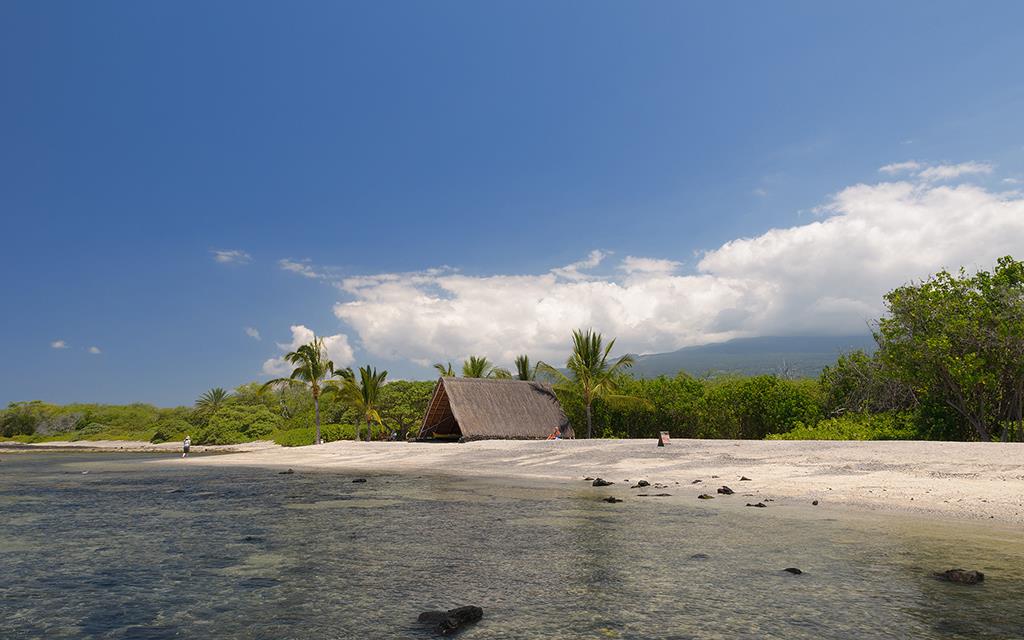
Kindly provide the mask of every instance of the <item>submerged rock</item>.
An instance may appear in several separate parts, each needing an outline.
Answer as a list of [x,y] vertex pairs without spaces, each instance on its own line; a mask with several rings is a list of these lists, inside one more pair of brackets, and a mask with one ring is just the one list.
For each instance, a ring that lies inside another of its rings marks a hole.
[[690,559],[697,560],[706,560],[710,558],[710,556],[704,553],[697,553],[690,556]]
[[718,487],[717,492],[718,494],[729,495],[733,495],[734,491],[730,488],[727,486],[723,486],[719,488]]
[[697,499],[708,500],[713,499],[714,497],[708,494],[700,494]]
[[746,503],[747,508],[748,507],[752,507],[765,508],[768,506],[762,502],[759,502],[755,504],[750,503]]
[[962,584],[971,585],[984,581],[984,573],[975,570],[951,569],[943,572],[935,573],[935,577],[941,580]]
[[786,568],[782,571],[787,572],[796,575],[802,575],[803,573],[799,568],[791,567],[790,568]]
[[610,503],[616,503],[623,502],[623,500],[612,496],[608,496],[610,497],[603,498],[602,501]]
[[352,480],[352,483],[365,483],[368,481],[364,478],[357,478]]
[[483,611],[481,607],[475,606],[464,606],[444,611],[427,611],[420,614],[418,618],[419,623],[433,625],[434,631],[442,635],[448,635],[469,624],[474,623],[482,619]]
[[293,469],[290,468],[285,471],[283,471],[279,472],[279,475],[288,475],[293,474],[295,473]]
[[615,484],[614,482],[604,480],[599,477],[594,479],[591,485],[597,487],[604,486],[609,486]]

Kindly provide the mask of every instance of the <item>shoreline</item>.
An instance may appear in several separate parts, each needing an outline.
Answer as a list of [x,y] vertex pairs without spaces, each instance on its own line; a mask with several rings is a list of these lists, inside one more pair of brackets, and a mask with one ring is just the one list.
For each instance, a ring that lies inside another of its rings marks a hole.
[[[9,441],[0,443],[0,454],[11,453],[56,452],[110,452],[133,453],[150,453],[159,452],[180,454],[182,450],[182,443],[177,441],[156,444],[145,441],[111,440],[80,440],[76,441],[54,441],[30,443],[24,443]],[[192,445],[190,453],[242,453],[280,447],[271,441],[257,441],[253,442],[226,445]]]
[[[465,444],[339,441],[317,446],[283,447],[267,442],[192,448],[196,452],[216,452],[232,454],[152,461],[156,464],[198,464],[206,466],[243,466],[350,473],[442,474],[451,476],[540,482],[554,486],[589,487],[584,477],[601,477],[617,484],[593,490],[596,495],[633,499],[636,493],[670,493],[665,497],[642,498],[676,503],[739,504],[763,502],[771,507],[848,508],[880,514],[900,514],[933,519],[1024,525],[1024,444],[908,441],[782,441],[674,440],[666,447],[657,447],[655,439],[646,440],[480,441]],[[25,444],[19,451],[63,451],[180,452],[180,443],[158,444],[108,441]],[[669,486],[662,489],[629,489],[640,479]],[[736,492],[732,496],[716,494],[723,484]],[[714,500],[697,500],[701,492],[713,496]]]

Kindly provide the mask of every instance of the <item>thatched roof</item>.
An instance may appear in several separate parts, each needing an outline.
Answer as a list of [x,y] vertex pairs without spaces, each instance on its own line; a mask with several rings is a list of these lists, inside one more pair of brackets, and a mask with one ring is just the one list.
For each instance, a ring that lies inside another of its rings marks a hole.
[[493,439],[545,439],[557,429],[567,438],[574,437],[574,433],[550,385],[532,381],[442,377],[438,382],[419,433],[421,438],[440,436],[460,436],[464,440]]

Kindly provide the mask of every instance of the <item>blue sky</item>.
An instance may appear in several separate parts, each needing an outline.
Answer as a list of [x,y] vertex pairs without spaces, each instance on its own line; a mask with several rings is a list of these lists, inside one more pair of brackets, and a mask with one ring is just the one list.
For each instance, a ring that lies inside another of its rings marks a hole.
[[[1017,186],[1024,177],[1023,5],[1015,2],[788,3],[410,2],[405,3],[8,2],[0,4],[0,213],[2,217],[0,402],[23,400],[189,403],[206,388],[266,378],[286,346],[309,330],[334,337],[335,360],[382,365],[398,377],[428,377],[428,363],[480,352],[502,362],[521,350],[554,360],[566,327],[588,325],[621,337],[624,349],[658,351],[738,336],[851,332],[879,311],[876,301],[887,288],[946,266],[988,263],[996,254],[1024,249],[1014,234],[1024,214]],[[956,227],[967,211],[971,227]]]

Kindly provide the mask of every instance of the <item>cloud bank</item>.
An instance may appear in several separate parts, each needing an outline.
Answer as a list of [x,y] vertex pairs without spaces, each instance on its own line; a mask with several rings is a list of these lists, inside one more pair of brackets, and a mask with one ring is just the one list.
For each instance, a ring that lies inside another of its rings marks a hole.
[[860,333],[883,312],[881,296],[890,289],[943,268],[990,267],[1001,254],[1024,255],[1024,199],[1016,192],[999,193],[971,184],[950,185],[942,182],[959,176],[992,172],[990,164],[928,165],[913,162],[882,168],[886,174],[909,173],[916,179],[857,185],[844,189],[818,210],[819,220],[732,241],[705,253],[691,273],[679,273],[683,265],[671,259],[629,256],[619,260],[610,276],[593,273],[609,256],[596,250],[579,262],[541,274],[466,276],[445,267],[418,273],[368,275],[344,279],[337,285],[350,299],[336,303],[333,313],[352,327],[370,356],[411,360],[423,364],[481,353],[506,364],[518,353],[558,361],[565,357],[568,337],[574,327],[591,327],[618,339],[616,351],[658,352],[745,336]]

